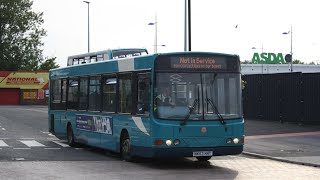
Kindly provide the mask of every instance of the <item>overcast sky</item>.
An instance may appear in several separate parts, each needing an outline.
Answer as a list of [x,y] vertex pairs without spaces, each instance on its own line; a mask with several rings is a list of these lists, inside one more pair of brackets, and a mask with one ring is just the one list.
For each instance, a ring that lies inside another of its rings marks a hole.
[[[251,60],[254,52],[261,52],[262,45],[264,52],[283,53],[290,53],[290,35],[282,35],[284,31],[288,32],[293,26],[293,57],[307,63],[313,61],[320,63],[320,12],[317,0],[292,1],[287,0],[191,0],[192,8],[192,51],[203,51],[239,54],[241,60]],[[150,53],[154,52],[155,27],[147,24],[155,21],[155,14],[157,14],[158,28],[158,45],[163,44],[167,47],[158,47],[158,53],[184,51],[184,0],[90,0],[90,52],[114,48],[147,48]],[[44,27],[47,31],[48,36],[44,38],[44,55],[48,57],[57,57],[57,61],[62,67],[66,66],[68,56],[87,52],[87,4],[80,0],[34,0],[34,11],[44,13]],[[254,51],[252,47],[258,48]]]

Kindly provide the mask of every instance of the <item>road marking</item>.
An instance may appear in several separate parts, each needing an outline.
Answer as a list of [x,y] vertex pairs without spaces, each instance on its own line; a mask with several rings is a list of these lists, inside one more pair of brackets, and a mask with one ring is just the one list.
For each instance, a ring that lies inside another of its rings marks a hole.
[[320,135],[320,131],[315,131],[317,132],[306,132],[294,133],[278,134],[262,135],[250,136],[246,136],[245,139],[258,139],[267,138],[282,137],[286,137],[299,136],[314,135]]
[[13,158],[13,160],[20,161],[24,161],[26,159],[24,158]]
[[7,130],[4,128],[2,128],[2,130]]
[[29,140],[31,141],[19,141],[21,142],[29,147],[44,147],[46,146],[34,140]]
[[62,148],[45,148],[43,149],[52,150],[60,150]]
[[54,137],[56,136],[50,133],[47,135]]
[[22,140],[32,140],[36,138],[34,138],[19,138]]
[[0,140],[0,147],[8,147],[8,145],[2,140]]
[[46,111],[35,109],[29,109],[15,108],[18,110],[22,110],[33,111],[37,112],[48,113],[48,111]]
[[66,144],[56,141],[51,141],[63,147],[71,147],[67,144]]
[[7,140],[9,138],[0,138],[0,140]]
[[12,148],[15,150],[28,150],[32,148],[30,148]]

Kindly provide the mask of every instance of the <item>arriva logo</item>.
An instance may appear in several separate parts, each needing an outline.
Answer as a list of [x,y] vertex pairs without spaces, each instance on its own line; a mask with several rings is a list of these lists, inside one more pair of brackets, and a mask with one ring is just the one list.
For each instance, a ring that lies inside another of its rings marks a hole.
[[283,64],[287,63],[285,61],[282,53],[274,54],[276,53],[264,53],[258,54],[260,53],[254,53],[253,58],[252,56],[252,61],[250,61],[254,64]]

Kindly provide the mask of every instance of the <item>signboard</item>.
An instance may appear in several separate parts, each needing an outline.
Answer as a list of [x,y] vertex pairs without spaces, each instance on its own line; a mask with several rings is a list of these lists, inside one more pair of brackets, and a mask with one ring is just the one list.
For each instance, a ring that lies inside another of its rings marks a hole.
[[159,55],[155,61],[155,68],[156,72],[162,71],[165,72],[171,71],[178,72],[195,72],[193,71],[202,72],[227,72],[225,71],[234,72],[240,72],[240,64],[239,57],[235,55],[211,54],[213,53],[185,53],[181,54],[177,53],[178,54]]
[[112,135],[112,117],[108,116],[98,116],[80,115],[76,115],[76,127],[77,129],[91,131],[103,133]]
[[226,64],[225,61],[222,61],[219,59],[211,57],[198,57],[194,56],[196,57],[171,57],[170,60],[171,64],[171,68],[176,69],[225,69]]
[[284,57],[282,53],[276,53],[278,54],[272,53],[264,53],[258,54],[260,53],[254,53],[252,59],[252,64],[284,64],[286,63],[284,59]]
[[29,89],[47,89],[48,83],[49,73],[47,72],[15,72],[4,71],[0,72],[0,88],[10,88]]

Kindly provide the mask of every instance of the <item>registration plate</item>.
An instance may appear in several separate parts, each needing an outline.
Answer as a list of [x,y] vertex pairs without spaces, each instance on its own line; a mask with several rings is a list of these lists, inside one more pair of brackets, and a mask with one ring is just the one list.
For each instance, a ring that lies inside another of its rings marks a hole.
[[212,156],[213,155],[213,151],[195,151],[197,152],[193,152],[193,156],[195,157],[204,156]]

